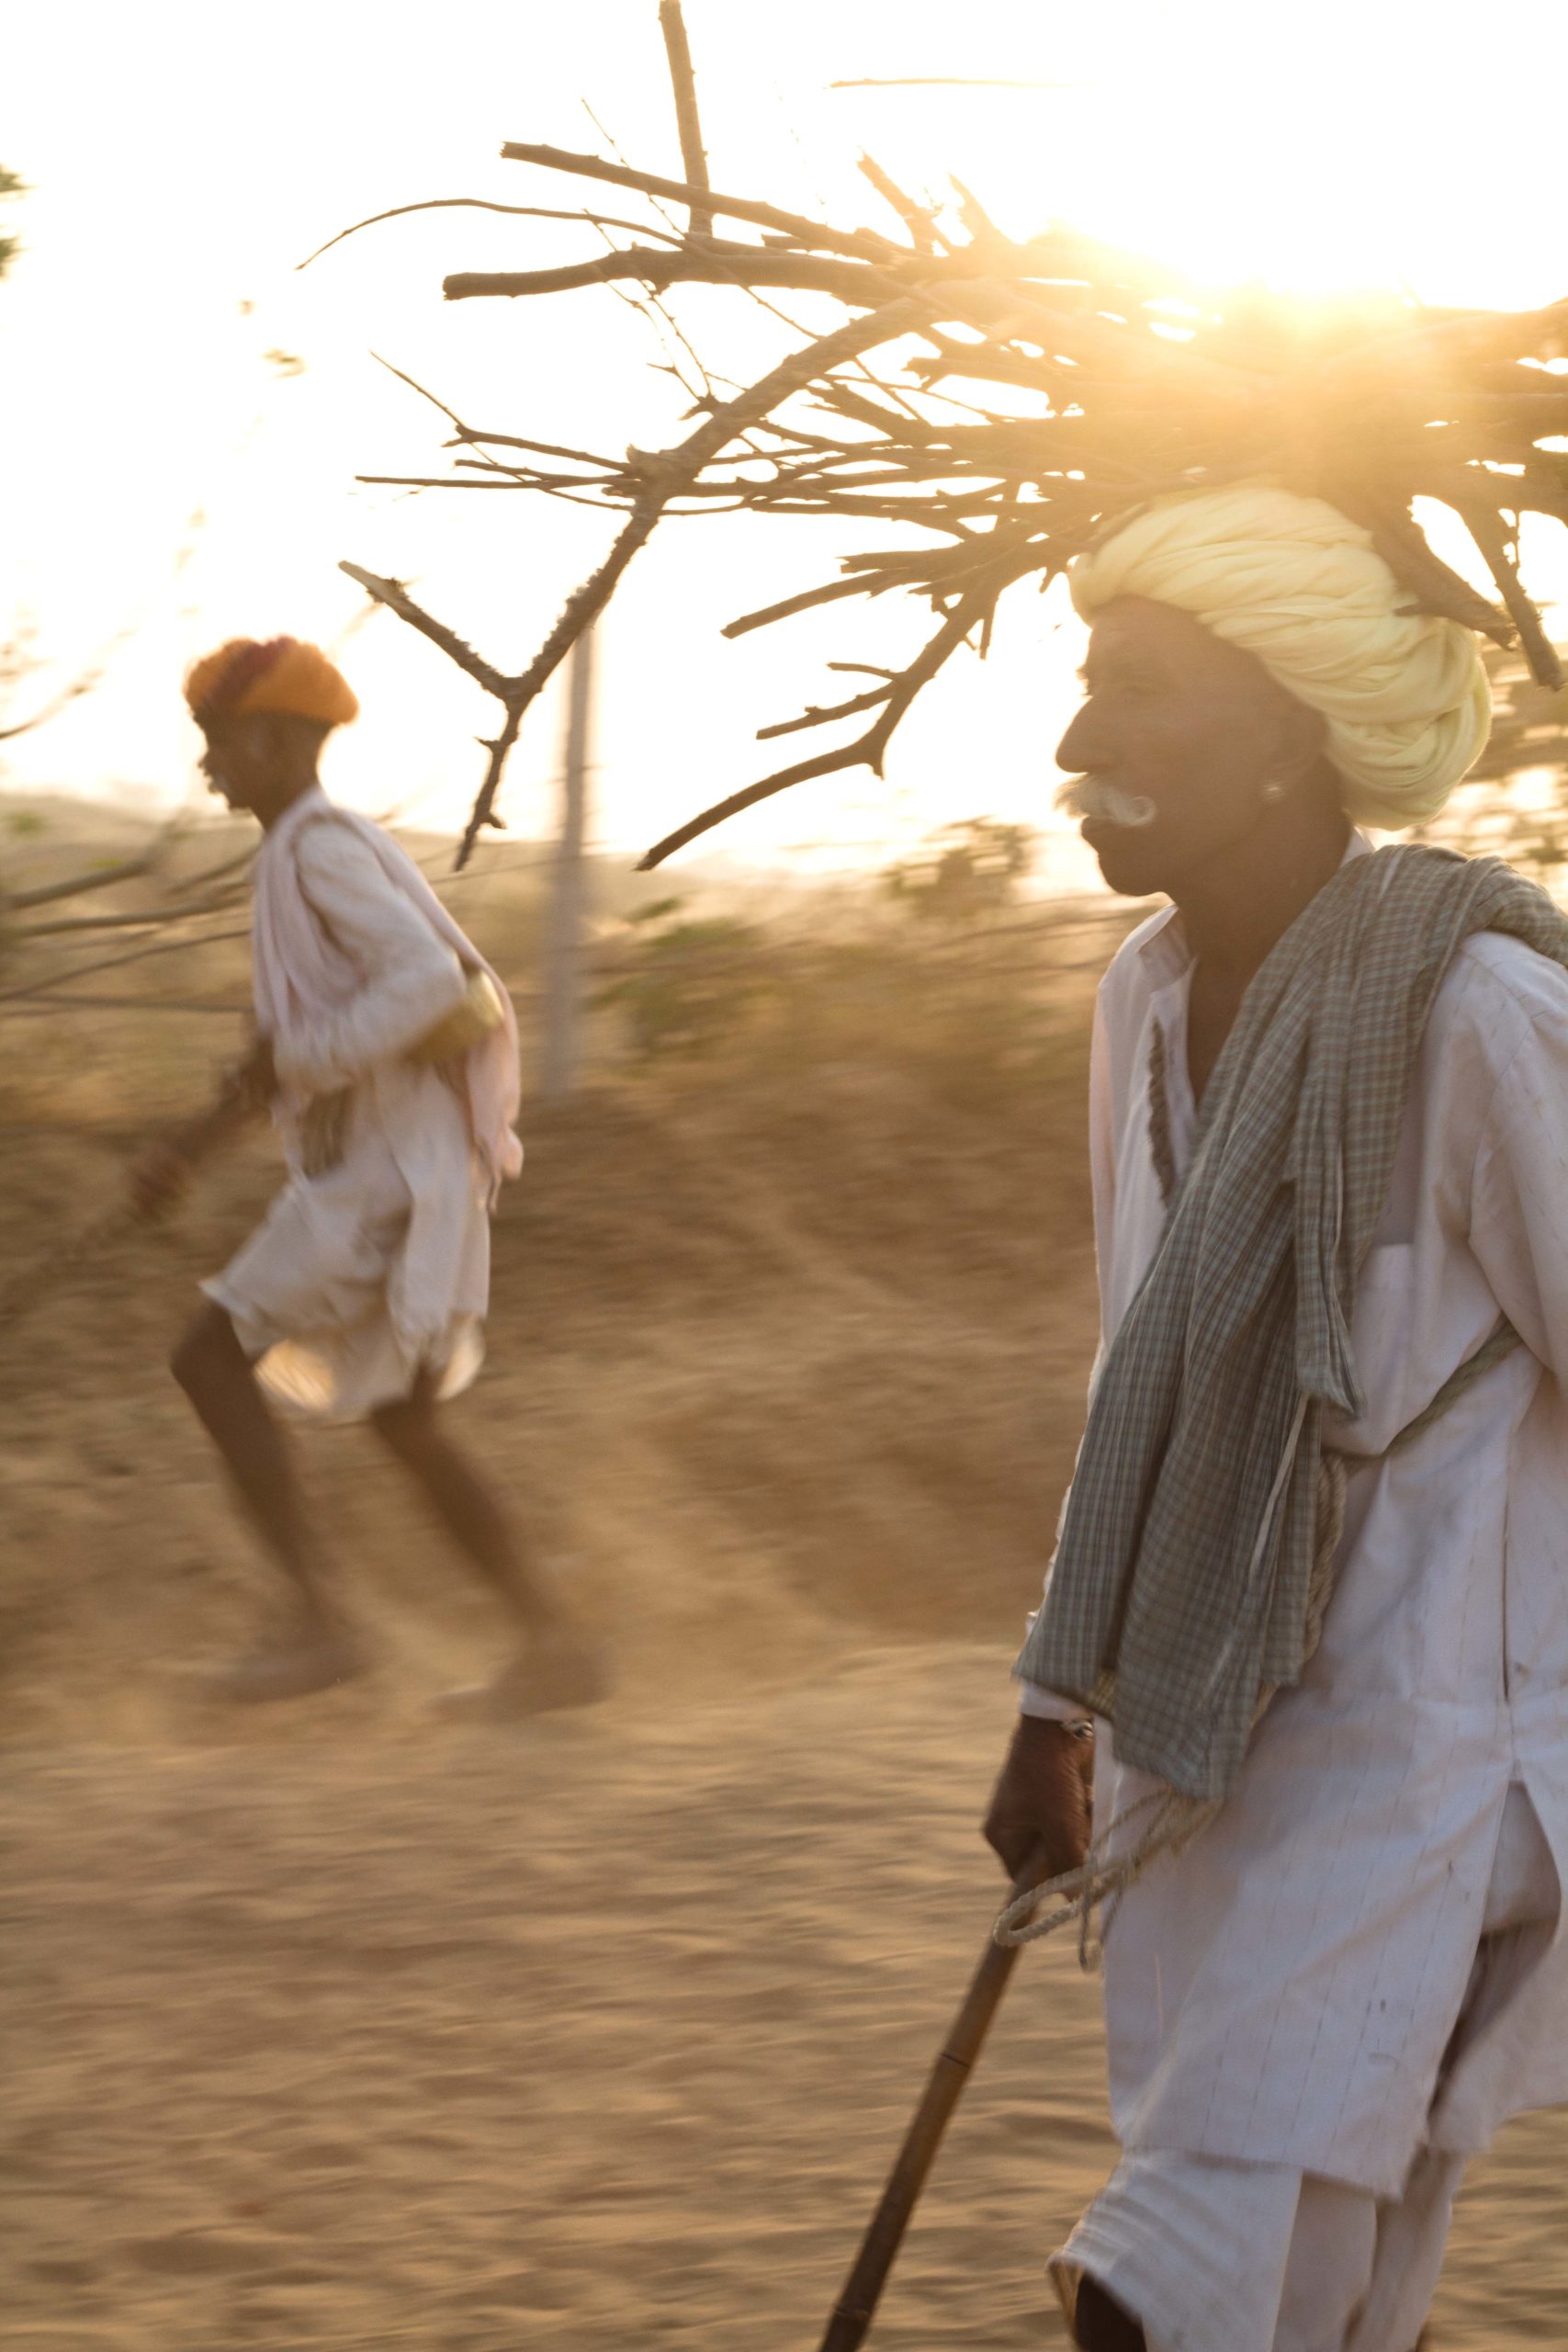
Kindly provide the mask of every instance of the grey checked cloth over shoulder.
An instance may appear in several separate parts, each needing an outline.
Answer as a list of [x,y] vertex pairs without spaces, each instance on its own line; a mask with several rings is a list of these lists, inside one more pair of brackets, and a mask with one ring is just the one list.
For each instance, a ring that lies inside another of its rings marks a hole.
[[1153,1261],[1101,1366],[1049,1584],[1017,1669],[1030,1680],[1083,1702],[1113,1724],[1118,1757],[1195,1800],[1225,1797],[1240,1771],[1260,1694],[1297,1680],[1309,1652],[1324,1415],[1363,1411],[1348,1324],[1357,1275],[1384,1204],[1424,1023],[1454,953],[1474,933],[1500,931],[1568,967],[1568,924],[1544,892],[1500,862],[1404,844],[1348,862],[1310,903],[1256,974],[1207,1088],[1195,1148]]

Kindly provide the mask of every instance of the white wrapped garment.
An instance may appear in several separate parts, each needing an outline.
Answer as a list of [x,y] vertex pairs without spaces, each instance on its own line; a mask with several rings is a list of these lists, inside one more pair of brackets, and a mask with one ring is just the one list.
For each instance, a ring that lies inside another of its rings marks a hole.
[[[1555,1883],[1568,1857],[1568,975],[1513,941],[1482,934],[1460,951],[1438,994],[1424,1036],[1386,1207],[1354,1298],[1353,1341],[1370,1407],[1363,1422],[1333,1432],[1334,1442],[1371,1459],[1350,1480],[1346,1531],[1321,1643],[1299,1686],[1274,1699],[1223,1815],[1178,1860],[1157,1860],[1127,1894],[1106,1943],[1105,1996],[1113,2120],[1122,2146],[1291,2167],[1397,2199],[1420,2152],[1479,2151],[1513,2112],[1568,2099],[1568,1950]],[[1190,956],[1173,910],[1136,931],[1115,957],[1100,993],[1091,1081],[1091,1138],[1104,1331],[1115,1330],[1157,1245],[1165,1211],[1147,1138],[1151,1025],[1164,1026],[1172,1141],[1180,1166],[1196,1123],[1185,1067]],[[1531,1916],[1488,1938],[1489,1966],[1452,2072],[1441,2064],[1467,1996],[1514,1787],[1524,1791],[1555,1864]],[[1526,1343],[1400,1453],[1378,1459],[1503,1314]],[[1101,1735],[1095,1796],[1100,1826],[1148,1791]]]
[[1079,2276],[1086,2271],[1144,2324],[1147,2352],[1416,2352],[1440,2267],[1463,2158],[1430,2154],[1419,2158],[1400,2198],[1385,2201],[1342,2184],[1282,2167],[1227,2163],[1158,2149],[1127,2156],[1053,2266],[1069,2312]]
[[459,1004],[468,983],[463,961],[363,836],[363,820],[343,821],[318,794],[281,843],[270,836],[265,855],[284,852],[344,978],[334,998],[295,1017],[287,1046],[276,1048],[279,1077],[293,1102],[348,1091],[342,1159],[325,1173],[306,1174],[297,1119],[283,1121],[290,1178],[260,1228],[203,1291],[228,1312],[270,1396],[291,1410],[322,1419],[349,1420],[406,1396],[422,1367],[435,1370],[443,1396],[467,1386],[479,1369],[489,1291],[491,1171],[474,1144],[468,1103],[448,1073],[406,1060],[406,1048]]

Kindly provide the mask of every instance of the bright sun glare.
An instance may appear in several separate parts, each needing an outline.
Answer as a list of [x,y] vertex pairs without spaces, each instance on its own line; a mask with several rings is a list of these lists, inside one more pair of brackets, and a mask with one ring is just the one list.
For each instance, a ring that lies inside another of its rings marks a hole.
[[976,191],[1010,231],[1042,227],[1042,208],[1103,239],[1168,259],[1194,278],[1219,286],[1250,281],[1312,295],[1367,287],[1500,308],[1547,301],[1568,288],[1567,214],[1557,180],[1553,61],[1565,55],[1562,10],[1535,0],[1509,12],[1506,37],[1487,44],[1475,19],[1439,0],[1411,7],[1378,0],[1260,9],[1250,0],[1210,0],[1187,9],[1134,0],[1077,24],[1027,6],[997,11],[996,57],[1010,44],[1018,80],[1052,78],[1055,86],[996,90],[913,87],[852,96],[931,164],[961,149],[975,160]]

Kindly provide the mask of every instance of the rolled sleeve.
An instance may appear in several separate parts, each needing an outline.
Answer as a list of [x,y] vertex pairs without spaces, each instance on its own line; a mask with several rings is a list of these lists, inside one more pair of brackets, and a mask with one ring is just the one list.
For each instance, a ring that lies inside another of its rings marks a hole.
[[1089,1720],[1089,1713],[1081,1702],[1066,1698],[1021,1678],[1019,1681],[1019,1712],[1024,1717],[1065,1723],[1077,1723]]

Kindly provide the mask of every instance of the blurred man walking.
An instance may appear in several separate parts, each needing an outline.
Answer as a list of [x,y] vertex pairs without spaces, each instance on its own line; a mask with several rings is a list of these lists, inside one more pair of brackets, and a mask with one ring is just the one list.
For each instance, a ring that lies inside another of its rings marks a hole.
[[517,1035],[506,991],[406,855],[374,824],[333,805],[317,780],[318,755],[330,731],[358,714],[348,684],[318,648],[288,639],[231,641],[194,667],[186,695],[207,741],[202,766],[215,793],[261,821],[253,938],[256,1046],[213,1111],[158,1144],[133,1174],[135,1196],[149,1213],[179,1196],[199,1155],[252,1114],[270,1108],[284,1140],[289,1179],[262,1226],[221,1272],[202,1284],[208,1303],[175,1350],[173,1371],[218,1448],[245,1516],[288,1581],[277,1629],[220,1679],[235,1700],[270,1701],[321,1690],[357,1670],[361,1655],[334,1607],[324,1543],[306,1505],[291,1450],[267,1400],[308,1419],[368,1422],[412,1477],[462,1555],[498,1593],[520,1630],[520,1650],[482,1699],[499,1713],[576,1704],[600,1695],[600,1669],[501,1503],[439,1428],[437,1406],[468,1386],[479,1370],[489,1289],[491,1215],[502,1182],[519,1172]]

